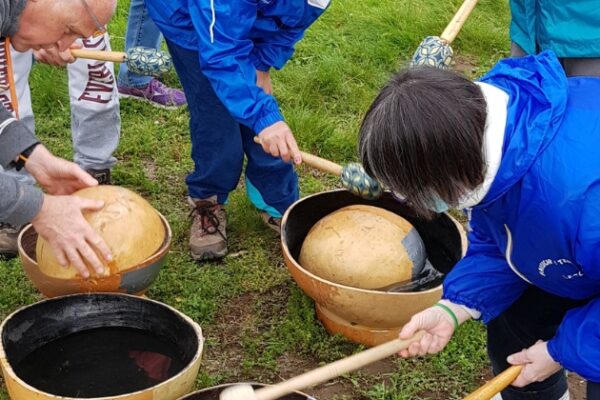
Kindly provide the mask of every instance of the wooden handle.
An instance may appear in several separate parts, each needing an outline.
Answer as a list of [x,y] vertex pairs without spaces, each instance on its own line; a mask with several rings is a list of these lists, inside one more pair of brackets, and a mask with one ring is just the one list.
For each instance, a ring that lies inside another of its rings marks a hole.
[[121,63],[126,60],[126,53],[123,52],[105,51],[89,50],[81,49],[71,49],[72,55],[76,58],[92,59],[94,60],[114,62]]
[[448,44],[449,44],[455,39],[465,22],[476,5],[478,0],[465,0],[450,22],[441,35],[440,38]]
[[[322,171],[339,177],[342,173],[342,166],[333,162],[305,152],[301,151],[301,155],[304,162],[308,165],[314,168]],[[254,136],[254,140],[257,144],[261,144],[261,140],[258,136]]]
[[425,332],[420,330],[414,336],[407,340],[396,339],[321,367],[269,387],[262,388],[255,391],[255,400],[274,400],[286,395],[329,380],[358,369],[369,364],[395,354],[406,348],[413,342],[421,339]]
[[508,368],[501,373],[467,396],[462,400],[489,400],[498,393],[504,389],[514,381],[520,373],[523,367],[522,365],[516,365]]

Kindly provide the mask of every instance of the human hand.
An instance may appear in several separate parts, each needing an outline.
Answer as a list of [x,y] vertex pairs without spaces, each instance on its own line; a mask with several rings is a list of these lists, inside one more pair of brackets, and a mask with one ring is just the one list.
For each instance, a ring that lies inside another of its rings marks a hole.
[[516,387],[523,387],[531,383],[542,381],[558,371],[562,368],[560,364],[555,361],[550,355],[547,348],[547,342],[539,340],[532,346],[527,349],[523,349],[521,352],[515,353],[507,357],[507,361],[511,364],[516,365],[525,365],[518,377],[513,381],[512,385]]
[[300,164],[302,161],[301,155],[295,139],[291,130],[285,122],[279,121],[262,130],[258,135],[264,151],[276,157],[280,157],[287,162],[292,158],[295,164]]
[[99,183],[75,163],[62,159],[51,154],[42,144],[36,146],[25,164],[25,168],[34,178],[49,194],[58,195],[70,194],[85,187],[95,186]]
[[272,87],[269,71],[262,71],[256,70],[257,76],[257,83],[256,81],[257,86],[261,87],[266,94],[271,95],[272,95],[273,92]]
[[101,209],[104,205],[104,201],[83,198],[76,196],[60,196],[44,195],[42,208],[32,221],[33,226],[39,235],[49,243],[59,264],[65,267],[73,266],[83,278],[88,278],[90,273],[86,264],[92,267],[99,276],[105,273],[104,262],[112,261],[112,255],[108,246],[102,238],[89,224],[83,216],[83,211],[89,210],[93,211]]
[[405,340],[411,338],[418,330],[424,330],[425,333],[421,339],[410,344],[408,348],[400,351],[399,355],[405,358],[437,353],[443,349],[449,341],[454,332],[454,322],[448,313],[439,307],[433,306],[419,313],[415,314],[407,324],[401,330],[399,337]]
[[81,45],[77,44],[73,44],[70,49],[60,51],[58,47],[42,48],[33,51],[33,53],[35,60],[47,64],[57,66],[64,66],[77,60],[72,54],[71,49],[81,48]]

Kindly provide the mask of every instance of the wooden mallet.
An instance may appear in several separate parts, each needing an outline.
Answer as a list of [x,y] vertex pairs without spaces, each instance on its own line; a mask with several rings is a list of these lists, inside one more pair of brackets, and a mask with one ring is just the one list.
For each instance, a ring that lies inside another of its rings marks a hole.
[[419,331],[414,336],[407,340],[396,339],[364,351],[310,371],[283,382],[267,387],[259,389],[255,391],[250,385],[238,385],[227,388],[220,395],[219,400],[274,400],[286,395],[305,388],[319,384],[347,373],[361,368],[369,364],[393,355],[406,348],[413,342],[420,340],[424,333],[423,331]]
[[465,0],[448,25],[440,37],[436,36],[428,36],[421,42],[414,54],[411,62],[411,66],[431,66],[446,69],[450,67],[453,57],[453,51],[449,44],[455,39],[471,12],[477,4],[477,0]]
[[[383,191],[380,183],[368,175],[360,163],[350,163],[342,167],[342,166],[326,159],[301,151],[301,154],[303,162],[314,168],[329,174],[340,177],[343,185],[350,192],[360,197],[370,200],[374,200],[380,197]],[[260,138],[256,135],[254,140],[257,144],[261,144]]]
[[489,400],[508,386],[517,378],[523,368],[523,365],[516,365],[508,368],[499,374],[463,399],[464,400]]
[[71,54],[76,58],[80,58],[121,63],[126,63],[131,72],[141,75],[148,75],[158,77],[169,71],[172,66],[172,58],[167,54],[152,48],[138,47],[134,47],[125,52],[91,50],[83,49],[71,49]]

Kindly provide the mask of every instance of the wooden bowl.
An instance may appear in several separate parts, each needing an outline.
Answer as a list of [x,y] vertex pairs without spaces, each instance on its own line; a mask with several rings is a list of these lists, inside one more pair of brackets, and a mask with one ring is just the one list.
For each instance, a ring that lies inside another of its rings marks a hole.
[[96,277],[85,280],[78,275],[71,279],[63,279],[44,274],[38,266],[36,258],[36,248],[38,236],[32,225],[26,226],[18,236],[18,249],[20,258],[26,273],[36,288],[44,295],[48,297],[60,296],[69,294],[91,292],[118,292],[132,294],[143,294],[154,281],[165,262],[172,238],[172,233],[169,225],[165,217],[159,214],[165,228],[165,239],[156,253],[137,265],[132,266],[117,273],[104,277]]
[[[137,296],[115,293],[96,293],[71,295],[49,299],[21,308],[6,318],[0,327],[0,363],[10,398],[14,400],[64,400],[81,398],[99,400],[175,400],[191,390],[198,374],[204,341],[200,326],[188,317],[168,305]],[[122,387],[135,387],[129,392],[118,392]],[[49,347],[57,354],[51,358],[46,351]],[[143,384],[138,385],[141,372],[144,378]],[[156,340],[167,347],[155,346]],[[113,340],[96,340],[100,337]],[[145,340],[136,340],[141,335]],[[91,337],[97,339],[85,341]]]
[[300,199],[289,208],[283,216],[281,241],[285,264],[296,282],[305,293],[315,301],[317,315],[327,330],[333,334],[339,333],[347,337],[351,341],[369,346],[373,346],[396,338],[402,326],[416,313],[434,304],[441,298],[442,288],[441,284],[432,288],[416,292],[391,293],[383,291],[351,287],[329,281],[312,273],[300,265],[298,261],[300,250],[305,237],[313,225],[323,217],[343,207],[355,204],[365,204],[383,208],[399,215],[408,220],[416,228],[424,243],[429,261],[439,272],[446,273],[462,258],[467,247],[466,235],[460,224],[448,214],[441,214],[431,220],[424,220],[416,217],[407,206],[393,199],[390,193],[386,193],[379,199],[371,201],[357,197],[345,190],[341,189],[316,194]]
[[[227,388],[233,385],[240,384],[238,383],[234,383],[230,384],[225,384],[209,388],[194,392],[188,395],[183,397],[178,400],[219,400],[219,396],[222,391]],[[281,400],[317,400],[317,399],[306,394],[300,392],[297,392],[281,397]],[[256,389],[267,386],[262,384],[254,383],[249,383]]]

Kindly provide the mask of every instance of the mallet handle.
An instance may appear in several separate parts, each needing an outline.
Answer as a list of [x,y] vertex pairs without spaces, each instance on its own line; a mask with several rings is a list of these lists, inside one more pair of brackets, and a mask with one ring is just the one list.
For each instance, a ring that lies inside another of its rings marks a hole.
[[299,390],[324,382],[360,368],[374,362],[393,355],[406,348],[413,342],[421,339],[425,332],[419,331],[411,338],[407,340],[396,339],[348,357],[318,368],[275,385],[259,389],[255,391],[255,400],[274,400],[293,392]]
[[71,49],[72,54],[75,58],[94,59],[92,60],[106,61],[120,63],[124,62],[126,58],[126,53],[122,52],[108,51],[88,50],[82,49]]
[[444,41],[449,44],[455,39],[465,22],[476,5],[478,0],[465,0],[443,32],[440,37]]
[[[304,162],[308,165],[314,168],[322,171],[339,177],[342,173],[342,166],[333,162],[317,156],[301,151],[301,155]],[[254,140],[257,144],[261,144],[261,140],[258,136],[254,136]]]
[[516,365],[508,368],[501,373],[467,396],[462,400],[489,400],[498,393],[504,389],[514,381],[520,373],[523,367],[522,365]]

